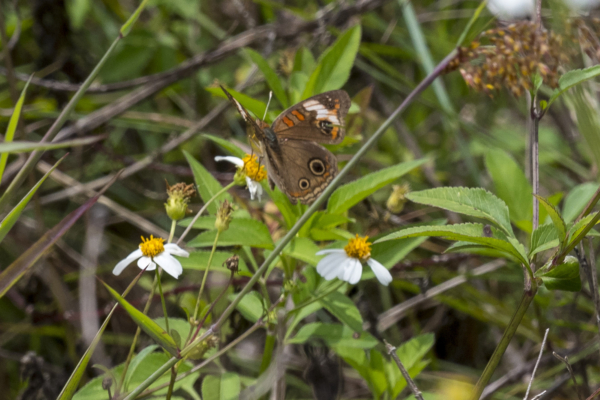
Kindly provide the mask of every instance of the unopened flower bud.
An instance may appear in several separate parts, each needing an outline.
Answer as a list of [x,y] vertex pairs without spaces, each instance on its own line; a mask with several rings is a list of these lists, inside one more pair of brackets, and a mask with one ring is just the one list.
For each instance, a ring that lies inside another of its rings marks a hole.
[[239,261],[239,257],[238,255],[234,255],[230,257],[224,262],[225,267],[234,273],[238,272]]
[[185,217],[187,210],[187,206],[191,197],[195,195],[194,184],[187,185],[184,183],[178,183],[171,187],[167,182],[167,192],[168,196],[167,203],[165,203],[165,207],[167,214],[172,220],[177,221],[182,219]]
[[404,206],[407,201],[405,195],[410,192],[410,188],[409,184],[405,184],[401,185],[393,185],[393,190],[391,194],[386,203],[386,206],[389,212],[396,214],[399,213],[403,210]]
[[191,350],[188,356],[190,359],[197,360],[202,358],[208,350],[217,346],[218,342],[218,337],[214,335],[210,335]]
[[102,386],[103,390],[109,390],[111,387],[113,382],[111,377],[110,376],[106,376],[102,381]]
[[218,209],[215,224],[216,229],[220,232],[227,230],[232,219],[231,214],[233,209],[229,201],[225,200]]

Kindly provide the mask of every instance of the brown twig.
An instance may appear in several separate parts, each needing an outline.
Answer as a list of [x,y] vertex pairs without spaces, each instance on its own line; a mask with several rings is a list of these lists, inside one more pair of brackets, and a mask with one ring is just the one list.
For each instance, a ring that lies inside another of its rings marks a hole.
[[402,363],[396,352],[396,348],[390,344],[384,339],[384,342],[389,355],[393,358],[398,367],[412,392],[417,400],[423,400],[423,397],[420,391],[414,382],[411,378],[408,372]]
[[552,352],[553,356],[565,364],[565,365],[574,384],[575,390],[578,396],[578,400],[583,400],[583,398],[581,394],[571,365],[570,364],[568,360],[568,356],[562,357],[558,354],[556,352]]

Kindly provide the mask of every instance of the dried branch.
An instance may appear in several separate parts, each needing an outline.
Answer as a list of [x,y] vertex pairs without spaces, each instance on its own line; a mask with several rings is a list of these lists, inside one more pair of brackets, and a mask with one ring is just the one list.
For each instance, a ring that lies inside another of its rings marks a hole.
[[422,395],[420,391],[412,379],[399,358],[396,352],[396,348],[390,344],[385,340],[384,341],[388,353],[394,360],[400,370],[410,389],[414,395],[417,400],[424,400]]
[[552,352],[553,356],[559,360],[564,363],[574,384],[575,390],[578,396],[578,400],[583,400],[583,398],[580,392],[579,387],[576,380],[573,369],[568,360],[568,356],[562,357],[558,354],[556,352]]
[[[529,395],[530,390],[538,367],[542,357],[543,352],[549,331],[549,327],[548,329],[546,329],[545,333],[540,350],[538,357],[533,370],[532,375],[530,379],[524,399],[525,400],[527,400]],[[533,398],[532,400],[533,400],[538,397],[542,394],[546,392],[544,391],[539,395]]]

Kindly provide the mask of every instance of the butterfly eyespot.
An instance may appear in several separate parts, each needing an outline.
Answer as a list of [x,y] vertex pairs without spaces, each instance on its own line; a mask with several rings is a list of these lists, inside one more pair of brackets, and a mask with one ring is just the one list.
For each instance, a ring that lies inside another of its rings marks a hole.
[[310,160],[308,164],[309,168],[314,175],[319,176],[323,175],[325,172],[325,166],[322,160],[321,160],[317,158],[314,158]]
[[333,126],[330,121],[325,120],[321,120],[320,122],[319,120],[319,126],[322,131],[327,134],[328,134],[332,131],[333,127]]
[[304,178],[300,178],[299,183],[298,182],[300,189],[305,190],[309,188],[310,184],[308,180]]

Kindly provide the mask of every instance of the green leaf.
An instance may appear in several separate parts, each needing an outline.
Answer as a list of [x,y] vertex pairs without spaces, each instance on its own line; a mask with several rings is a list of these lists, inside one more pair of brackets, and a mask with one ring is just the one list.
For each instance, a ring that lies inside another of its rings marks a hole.
[[52,142],[50,143],[46,142],[42,143],[38,142],[28,142],[24,141],[12,142],[6,142],[0,143],[0,152],[3,156],[12,153],[22,153],[45,150],[58,149],[72,147],[82,146],[97,142],[106,138],[99,136],[92,136],[94,137],[89,137],[60,142]]
[[[411,369],[416,366],[431,349],[435,342],[435,338],[434,334],[430,333],[417,336],[405,342],[397,348],[396,353],[402,363],[409,373],[409,374],[413,379],[416,375],[411,374]],[[392,390],[392,398],[396,398],[406,385],[406,381],[401,377],[395,384]]]
[[519,228],[531,232],[531,226],[533,201],[531,196],[532,190],[527,179],[519,166],[509,154],[501,150],[492,149],[487,152],[485,158],[486,167],[491,176],[494,183],[495,191],[496,195],[506,203],[510,211],[510,218]]
[[[18,124],[21,114],[22,107],[25,99],[26,91],[29,84],[29,80],[26,85],[22,91],[20,96],[16,104],[12,114],[10,118],[4,138],[4,142],[0,144],[0,146],[5,146],[10,144],[13,140]],[[4,152],[0,149],[0,183],[2,182],[2,178],[9,154]]]
[[168,333],[149,317],[134,307],[117,292],[104,282],[102,282],[103,284],[112,296],[125,310],[139,327],[156,341],[173,356],[178,356],[178,351],[177,346],[175,342]]
[[335,43],[324,52],[319,59],[317,66],[310,76],[309,81],[303,94],[303,98],[307,98],[313,95],[327,91],[339,89],[345,84],[348,79],[358,51],[361,38],[361,26],[358,24],[349,29],[338,38]]
[[372,173],[366,175],[350,183],[341,186],[335,190],[328,200],[327,211],[332,214],[340,214],[346,211],[359,202],[379,189],[389,184],[413,169],[425,163],[428,159],[422,159],[403,163]]
[[555,89],[552,95],[548,101],[548,107],[561,95],[571,88],[588,80],[600,75],[600,65],[596,65],[594,66],[583,69],[572,70],[565,73],[559,80],[559,88]]
[[[196,252],[191,252],[189,258],[180,258],[178,259],[181,263],[184,270],[197,270],[202,271],[206,270],[211,251],[194,251]],[[234,254],[231,252],[227,252],[215,251],[211,263],[210,272],[214,272],[216,271],[228,274],[231,272],[223,265],[226,260]],[[239,258],[239,272],[249,272],[248,268],[242,258]]]
[[[256,291],[252,291],[247,293],[237,305],[236,308],[248,321],[254,323],[264,315],[267,310],[264,304],[263,297]],[[228,298],[231,302],[237,297],[237,293],[231,293]]]
[[447,226],[426,226],[404,229],[381,238],[373,243],[378,243],[393,240],[421,236],[427,236],[444,237],[453,240],[459,240],[471,242],[488,246],[501,251],[509,253],[525,265],[529,265],[527,259],[523,257],[520,251],[513,246],[510,242],[502,239],[501,233],[492,227],[492,237],[488,237],[484,236],[484,224],[464,223],[466,224],[458,224]]
[[545,199],[538,195],[534,195],[538,199],[541,205],[545,208],[551,219],[556,229],[557,236],[559,240],[561,248],[565,244],[567,229],[566,225],[559,212],[556,208]]
[[[188,152],[184,151],[183,152],[192,170],[197,187],[201,197],[204,202],[205,203],[214,197],[223,188],[217,180],[191,155]],[[225,192],[218,196],[207,208],[208,212],[212,214],[216,214],[219,202],[221,202],[225,200],[232,201],[231,195]]]
[[134,23],[136,22],[146,5],[148,1],[149,0],[142,0],[142,1],[138,7],[135,11],[126,22],[122,26],[120,30],[120,33],[122,37],[124,37],[128,35],[132,28]]
[[514,236],[510,221],[509,211],[507,205],[503,201],[486,190],[481,188],[447,187],[442,187],[416,192],[410,192],[405,196],[410,200],[417,203],[429,205],[441,208],[458,213],[484,219],[496,224],[509,236]]
[[353,302],[345,295],[337,291],[336,291],[319,300],[320,303],[339,320],[356,332],[362,332],[363,321],[360,313]]
[[239,375],[230,372],[226,372],[219,375],[207,375],[202,382],[202,400],[235,400],[239,398],[241,387],[241,383]]
[[287,96],[280,79],[276,73],[269,65],[267,61],[263,58],[261,54],[249,48],[246,48],[245,51],[252,60],[257,66],[263,74],[270,88],[284,109],[289,107],[289,104]]
[[532,235],[531,242],[529,257],[531,258],[534,255],[538,253],[558,246],[559,244],[558,236],[555,225],[548,223],[549,224],[542,225],[535,229]]
[[600,186],[600,184],[593,182],[587,182],[573,188],[565,198],[563,208],[563,217],[566,223],[569,223],[575,220],[593,196]]
[[241,149],[232,143],[227,140],[220,137],[215,136],[207,134],[203,134],[202,136],[207,138],[219,145],[231,153],[236,157],[241,158],[245,157],[246,153]]
[[[273,249],[274,245],[269,231],[266,225],[258,220],[242,218],[233,218],[228,229],[220,234],[217,244],[219,246],[238,246],[236,245]],[[217,229],[201,233],[186,244],[191,247],[205,247],[212,246],[216,237]]]
[[295,72],[300,72],[304,74],[304,75],[308,75],[312,73],[315,67],[316,62],[310,50],[305,47],[300,47],[295,54],[293,70]]
[[482,1],[477,8],[461,34],[456,46],[457,48],[465,45],[466,40],[469,35],[474,24],[479,17],[481,13],[486,7],[487,1]]
[[569,231],[569,242],[568,246],[561,251],[561,255],[566,255],[570,253],[574,248],[588,233],[598,222],[600,218],[600,213],[594,212],[583,218],[573,225]]
[[284,256],[288,256],[302,261],[312,266],[316,266],[318,262],[322,257],[315,255],[320,249],[311,239],[304,237],[296,237],[283,249],[282,253]]
[[315,322],[303,326],[294,337],[286,341],[291,344],[303,344],[311,338],[318,338],[324,340],[328,346],[338,345],[348,347],[360,349],[370,349],[377,345],[378,341],[372,335],[365,331],[361,332],[360,337],[354,337],[355,333],[350,327],[339,324],[335,324]]
[[137,369],[149,355],[155,351],[160,346],[156,345],[149,345],[142,350],[132,359],[128,369],[126,375],[123,386],[126,391],[129,386],[129,382],[132,376],[134,376]]
[[579,262],[574,256],[566,256],[564,263],[556,266],[549,271],[538,275],[542,280],[547,289],[552,290],[559,290],[576,292],[581,290],[581,281],[579,271]]
[[5,217],[0,223],[0,243],[17,221],[21,214],[24,209],[42,184],[46,179],[56,168],[62,161],[67,155],[65,155],[55,163],[53,167],[49,170],[23,198]]

